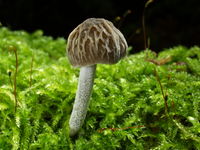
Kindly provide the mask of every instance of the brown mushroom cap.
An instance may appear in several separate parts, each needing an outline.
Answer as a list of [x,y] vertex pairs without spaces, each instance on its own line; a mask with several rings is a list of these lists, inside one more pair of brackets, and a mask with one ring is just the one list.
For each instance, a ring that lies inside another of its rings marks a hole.
[[113,64],[117,63],[120,59],[126,55],[127,43],[123,35],[110,21],[100,18],[91,18],[86,20],[75,28],[70,34],[68,38],[67,49],[68,57],[71,64],[76,67],[79,67],[92,65],[100,63],[105,64]]

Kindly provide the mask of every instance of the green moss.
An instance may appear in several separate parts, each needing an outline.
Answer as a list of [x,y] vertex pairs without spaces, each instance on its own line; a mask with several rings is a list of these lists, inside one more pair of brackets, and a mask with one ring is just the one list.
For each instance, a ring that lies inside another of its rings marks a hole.
[[[65,50],[66,42],[64,38],[52,39],[51,37],[43,36],[41,30],[31,34],[21,31],[11,31],[1,26],[0,31],[0,149],[8,150],[13,149],[29,149],[33,150],[38,149],[46,150],[69,149],[88,150],[86,149],[102,150],[125,149],[129,150],[138,149],[200,149],[200,114],[200,48],[196,46],[189,49],[183,46],[179,46],[169,49],[164,50],[155,57],[153,52],[148,51],[149,59],[159,61],[169,57],[171,58],[160,66],[146,60],[146,52],[142,52],[134,55],[130,55],[115,65],[98,65],[96,75],[94,87],[90,105],[84,125],[77,137],[71,138],[69,136],[68,121],[72,107],[76,91],[79,69],[72,68],[67,59]],[[14,111],[15,103],[15,99],[13,93],[13,80],[15,72],[15,54],[8,48],[13,45],[17,50],[18,57],[17,90],[18,107],[16,112]],[[158,80],[160,79],[166,98],[168,106],[168,114],[166,111],[162,92]]]

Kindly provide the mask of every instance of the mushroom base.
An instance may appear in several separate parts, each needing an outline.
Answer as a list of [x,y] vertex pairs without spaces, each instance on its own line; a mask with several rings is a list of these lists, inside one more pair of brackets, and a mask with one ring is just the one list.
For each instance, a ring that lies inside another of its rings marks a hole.
[[70,132],[70,136],[74,136],[79,130],[82,126],[84,122],[87,113],[87,109],[89,105],[89,101],[92,91],[94,79],[96,69],[96,65],[92,65],[92,66],[81,67],[80,72],[78,87],[76,94],[75,101],[73,107],[73,108],[69,122]]

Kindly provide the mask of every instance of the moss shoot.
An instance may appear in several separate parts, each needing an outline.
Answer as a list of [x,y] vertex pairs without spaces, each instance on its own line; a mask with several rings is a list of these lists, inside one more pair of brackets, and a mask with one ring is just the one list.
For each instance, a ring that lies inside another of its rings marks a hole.
[[[32,150],[62,150],[66,149],[87,150],[113,150],[117,149],[138,150],[149,149],[156,150],[160,149],[164,150],[171,149],[200,149],[200,75],[200,48],[196,46],[189,48],[182,46],[178,46],[164,50],[157,55],[153,52],[148,50],[133,55],[129,55],[124,59],[115,65],[98,65],[94,83],[94,87],[88,112],[84,125],[77,137],[70,138],[68,123],[74,100],[77,87],[79,69],[74,69],[69,63],[67,59],[65,50],[66,44],[66,40],[62,38],[53,39],[52,37],[43,36],[42,31],[37,31],[31,34],[24,31],[11,31],[4,27],[0,27],[0,149],[7,150],[13,149]],[[16,63],[16,54],[9,48],[13,46],[16,51],[18,58]]]

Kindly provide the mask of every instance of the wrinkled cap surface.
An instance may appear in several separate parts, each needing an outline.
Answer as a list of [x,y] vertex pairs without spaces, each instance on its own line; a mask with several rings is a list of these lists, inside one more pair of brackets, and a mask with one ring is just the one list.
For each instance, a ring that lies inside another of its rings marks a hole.
[[113,64],[117,63],[120,59],[126,55],[127,45],[127,43],[123,35],[110,21],[100,18],[91,18],[86,20],[75,28],[70,34],[68,38],[67,49],[68,57],[71,64],[76,67],[79,67],[92,65],[100,63],[103,64]]

